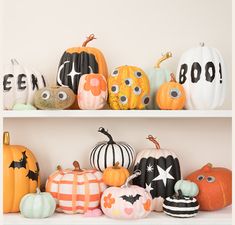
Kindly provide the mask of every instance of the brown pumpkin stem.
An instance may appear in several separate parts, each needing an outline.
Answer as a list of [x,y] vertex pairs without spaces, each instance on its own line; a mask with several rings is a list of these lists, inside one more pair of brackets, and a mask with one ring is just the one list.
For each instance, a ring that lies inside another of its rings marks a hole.
[[175,76],[172,72],[170,75],[171,79],[170,82],[177,82],[175,78]]
[[74,171],[82,172],[83,171],[80,167],[80,165],[78,161],[74,161],[73,163],[74,169],[75,167]]
[[119,162],[116,162],[114,166],[113,165],[113,169],[120,169],[119,163],[120,164]]
[[183,197],[184,197],[182,192],[180,188],[178,191],[178,195],[179,199],[183,199]]
[[156,138],[151,135],[147,135],[149,136],[145,139],[147,139],[154,143],[156,148],[156,149],[160,149],[160,145],[158,141],[157,142]]
[[160,68],[160,64],[167,59],[171,57],[172,57],[172,53],[170,52],[166,52],[168,53],[163,54],[161,58],[157,60],[157,61],[154,67],[156,68]]
[[83,41],[82,47],[86,47],[87,44],[91,41],[97,38],[94,36],[96,35],[92,34],[91,35],[90,34],[84,42]]
[[61,171],[62,169],[62,168],[59,164],[57,167],[57,170]]
[[3,144],[5,145],[9,145],[10,143],[10,136],[9,132],[4,132],[3,135]]

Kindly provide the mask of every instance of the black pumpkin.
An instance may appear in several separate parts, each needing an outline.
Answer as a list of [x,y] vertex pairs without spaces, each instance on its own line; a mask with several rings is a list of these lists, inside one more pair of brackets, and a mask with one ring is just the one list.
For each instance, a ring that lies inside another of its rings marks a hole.
[[141,175],[133,180],[133,184],[140,186],[146,189],[152,195],[153,201],[152,209],[156,211],[162,211],[162,205],[165,198],[174,194],[174,186],[177,181],[181,179],[181,175],[179,161],[175,153],[171,151],[164,149],[160,149],[160,145],[153,136],[149,135],[147,139],[151,140],[155,144],[156,148],[145,149],[138,153],[135,163],[134,170],[141,170]]

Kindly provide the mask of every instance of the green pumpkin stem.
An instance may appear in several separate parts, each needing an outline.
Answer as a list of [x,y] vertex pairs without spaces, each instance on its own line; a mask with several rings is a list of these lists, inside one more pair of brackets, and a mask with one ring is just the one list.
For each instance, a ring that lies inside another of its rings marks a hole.
[[172,57],[172,53],[170,52],[166,52],[168,53],[163,54],[161,58],[157,60],[157,61],[154,67],[156,68],[160,68],[160,64],[167,59],[171,57]]
[[151,135],[147,135],[149,136],[145,139],[147,139],[154,143],[156,148],[156,149],[160,149],[160,145],[158,141],[157,142],[156,138]]
[[91,41],[97,38],[94,36],[96,35],[92,34],[91,35],[90,34],[88,38],[87,36],[87,39],[83,42],[82,47],[86,47],[87,44]]
[[106,130],[102,127],[101,126],[98,130],[98,132],[99,132],[105,135],[109,138],[108,144],[115,144],[115,143],[112,137],[108,132],[107,130]]
[[10,143],[10,136],[9,132],[4,132],[3,135],[3,144],[5,145],[9,145]]

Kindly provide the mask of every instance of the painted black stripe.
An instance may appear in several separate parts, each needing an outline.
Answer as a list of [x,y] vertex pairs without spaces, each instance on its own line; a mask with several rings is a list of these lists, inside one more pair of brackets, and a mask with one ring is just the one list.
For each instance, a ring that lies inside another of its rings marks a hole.
[[177,207],[175,206],[180,207],[194,207],[198,206],[198,202],[194,202],[182,203],[170,202],[166,200],[165,199],[164,204],[167,206]]
[[101,171],[102,171],[100,167],[100,160],[99,162],[100,158],[99,160],[100,153],[103,147],[104,146],[107,144],[104,144],[101,146],[100,147],[97,151],[98,151],[96,160],[98,169]]
[[[94,167],[94,162],[93,164],[94,158],[93,157],[94,153],[96,150],[100,145],[96,145],[98,146],[95,146],[92,150],[90,154],[90,163],[91,167]],[[92,160],[93,158],[93,162]]]
[[94,149],[94,150],[92,158],[92,162],[94,169],[95,167],[95,155],[97,150],[101,145],[102,144],[98,144]]
[[46,83],[45,79],[43,75],[41,75],[43,83],[43,86],[46,87]]
[[121,165],[124,166],[124,156],[122,147],[118,144],[115,145],[118,146],[120,150],[122,157],[122,161]]
[[132,147],[130,145],[126,144],[125,144],[129,150],[129,151],[131,154],[131,165],[134,159],[134,151]]
[[180,214],[184,214],[188,215],[198,213],[198,210],[184,211],[170,210],[163,207],[163,210],[166,212],[177,215]]
[[104,167],[107,168],[107,152],[110,145],[111,144],[107,144],[105,149],[104,160]]
[[128,148],[124,145],[126,144],[122,144],[122,146],[125,148],[128,155],[128,164],[127,168],[129,168],[131,160],[130,158],[130,154]]
[[115,161],[115,153],[114,144],[111,144],[112,148],[113,158],[113,166],[114,166],[116,162]]

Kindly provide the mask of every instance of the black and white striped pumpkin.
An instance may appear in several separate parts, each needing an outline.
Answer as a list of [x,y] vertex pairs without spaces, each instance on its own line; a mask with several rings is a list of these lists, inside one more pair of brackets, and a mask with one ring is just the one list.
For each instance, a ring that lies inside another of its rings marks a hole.
[[164,200],[163,206],[163,210],[165,213],[166,214],[173,217],[184,218],[188,218],[196,216],[198,212],[199,208],[199,204],[195,197],[189,197],[183,196],[181,190],[179,190],[177,195],[176,193],[174,196],[168,197]]
[[90,165],[94,168],[100,171],[104,171],[107,167],[114,166],[116,162],[119,162],[121,166],[126,168],[128,169],[132,165],[134,158],[134,149],[128,144],[124,142],[115,142],[112,137],[109,133],[107,133],[109,132],[102,127],[100,128],[99,128],[98,132],[102,133],[108,137],[110,141],[105,141],[97,143],[97,144],[92,150],[90,153]]

